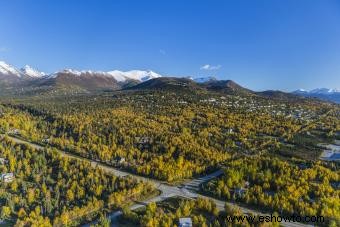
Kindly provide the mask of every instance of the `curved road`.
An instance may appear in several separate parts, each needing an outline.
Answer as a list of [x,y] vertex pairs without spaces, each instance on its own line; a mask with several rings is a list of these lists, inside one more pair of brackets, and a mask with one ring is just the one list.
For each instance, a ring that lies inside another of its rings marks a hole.
[[[195,199],[199,197],[207,198],[212,200],[216,203],[217,207],[220,211],[224,210],[224,207],[226,203],[229,205],[237,207],[245,214],[268,215],[270,216],[270,214],[262,213],[258,211],[247,208],[237,205],[233,203],[222,201],[211,197],[205,196],[198,194],[199,189],[199,185],[221,175],[223,172],[221,169],[213,173],[193,180],[182,184],[181,186],[173,186],[169,185],[164,182],[140,176],[111,167],[104,164],[103,163],[85,158],[57,149],[62,156],[79,160],[86,161],[90,162],[93,167],[97,167],[102,169],[117,176],[131,176],[145,182],[153,182],[156,188],[161,191],[160,195],[137,204],[132,205],[130,208],[132,210],[142,207],[152,202],[158,202],[164,200],[168,198],[177,196],[186,198],[191,199]],[[12,140],[17,143],[29,145],[36,149],[44,149],[45,147],[14,137],[8,136]],[[118,226],[114,223],[122,213],[121,211],[115,211],[110,214],[109,217],[111,220],[113,226]],[[302,223],[294,222],[282,222],[280,225],[290,227],[295,227],[308,226]],[[84,225],[84,227],[90,226],[90,224],[94,224],[94,222]]]

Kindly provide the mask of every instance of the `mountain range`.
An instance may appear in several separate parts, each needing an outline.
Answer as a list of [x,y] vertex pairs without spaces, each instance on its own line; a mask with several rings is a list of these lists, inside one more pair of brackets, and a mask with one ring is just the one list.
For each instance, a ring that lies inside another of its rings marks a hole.
[[81,71],[70,69],[66,69],[50,74],[43,73],[29,66],[18,69],[0,60],[0,87],[8,92],[16,93],[19,92],[36,90],[43,91],[60,90],[58,89],[69,90],[74,90],[83,92],[106,89],[116,90],[141,83],[151,79],[160,77],[162,76],[152,71],[134,70],[124,72],[116,70],[107,72],[86,70]]
[[196,78],[163,76],[152,71],[134,70],[126,72],[115,70],[109,72],[85,70],[81,71],[70,69],[66,69],[50,74],[43,73],[29,66],[18,69],[4,62],[0,62],[0,86],[2,90],[12,94],[21,94],[42,93],[50,92],[54,93],[59,91],[70,93],[91,92],[101,90],[120,90],[124,89],[133,90],[148,90],[152,89],[182,91],[180,90],[193,91],[212,91],[226,93],[240,93],[250,95],[255,93],[245,88],[230,80],[218,80],[213,77],[208,77]]
[[284,99],[297,99],[300,97],[311,97],[334,102],[340,103],[340,91],[335,89],[328,89],[324,88],[307,91],[302,89],[289,93],[271,90],[260,92],[256,92],[243,87],[231,80],[219,80],[213,77],[204,77],[196,78],[163,76],[150,70],[139,70],[123,71],[115,70],[106,72],[100,71],[64,69],[55,73],[49,74],[39,71],[27,65],[20,69],[18,69],[0,60],[0,94],[37,94],[49,92],[53,93],[58,92],[70,93],[89,92],[104,90],[117,90],[126,89],[130,90],[153,89],[157,89],[162,90],[167,89],[177,91],[183,90],[192,91],[210,91],[229,94],[256,95],[269,98]]
[[297,90],[293,92],[292,93],[296,95],[304,96],[305,97],[311,97],[320,99],[328,101],[331,101],[336,103],[340,103],[340,90],[336,89],[321,88],[317,88],[309,91],[302,89]]

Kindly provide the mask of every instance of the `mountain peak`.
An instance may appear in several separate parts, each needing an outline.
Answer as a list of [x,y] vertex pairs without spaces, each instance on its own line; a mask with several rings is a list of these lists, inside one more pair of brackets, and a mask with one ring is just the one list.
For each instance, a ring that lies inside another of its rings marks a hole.
[[214,79],[216,80],[211,80],[201,84],[202,86],[203,87],[210,91],[220,92],[228,94],[235,94],[252,95],[255,93],[254,92],[248,89],[243,87],[231,80],[220,80]]
[[300,89],[293,92],[292,93],[294,94],[303,96],[308,97],[312,97],[330,101],[337,103],[340,103],[340,90],[338,89],[321,88],[317,88],[309,91]]
[[339,92],[340,91],[336,89],[322,88],[316,88],[318,89],[314,89],[310,91],[310,93],[315,94],[327,94]]
[[141,70],[134,70],[123,72],[124,71],[114,70],[114,71],[107,72],[118,81],[133,80],[144,82],[151,79],[162,77],[163,76],[150,70],[145,71]]
[[173,77],[157,77],[138,84],[132,87],[127,87],[127,89],[132,90],[145,90],[143,89],[150,90],[174,90],[178,92],[181,91],[185,91],[202,90],[202,86],[201,88],[196,82],[192,80],[187,78]]
[[295,91],[291,92],[293,93],[300,94],[326,94],[324,95],[328,94],[339,93],[340,91],[339,89],[320,88],[317,88],[309,91],[304,89],[299,89]]
[[137,81],[142,82],[155,78],[158,78],[163,76],[150,70],[145,71],[141,70],[137,70],[125,71],[115,70],[107,72],[99,71],[84,70],[80,71],[71,69],[65,69],[63,70],[55,73],[50,77],[56,77],[60,74],[70,74],[76,76],[101,76],[109,78],[112,78],[119,82],[124,82],[128,80],[133,80]]
[[34,78],[40,78],[46,75],[44,72],[41,72],[35,69],[28,65],[25,65],[21,70],[21,72],[25,74],[27,76]]
[[304,89],[300,89],[302,88],[299,89],[292,92],[294,94],[304,94],[308,93],[308,91]]
[[20,72],[21,71],[19,71],[14,67],[10,65],[3,61],[0,61],[0,73],[6,75],[6,76],[11,75],[13,75],[20,78],[22,76]]

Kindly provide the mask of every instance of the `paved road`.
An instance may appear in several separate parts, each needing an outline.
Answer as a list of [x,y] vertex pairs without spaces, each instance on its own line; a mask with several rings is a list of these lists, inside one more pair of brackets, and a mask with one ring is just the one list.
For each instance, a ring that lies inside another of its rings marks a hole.
[[[224,210],[226,202],[209,197],[198,194],[199,186],[201,184],[221,175],[223,172],[221,169],[213,173],[193,180],[182,184],[181,186],[175,186],[169,185],[164,182],[140,176],[135,175],[106,165],[96,161],[88,159],[72,154],[65,152],[61,150],[58,150],[62,156],[90,162],[92,166],[100,168],[117,176],[131,176],[145,182],[153,182],[156,188],[161,191],[160,195],[137,204],[132,205],[130,208],[132,210],[142,207],[152,202],[157,202],[165,200],[165,199],[177,196],[186,198],[191,199],[196,199],[197,197],[201,197],[211,199],[216,203],[217,207],[220,211]],[[228,202],[227,205],[238,207],[244,214],[270,215],[263,213],[250,209]],[[10,137],[15,143],[27,144],[31,146],[36,149],[44,149],[45,147],[20,139],[14,137]],[[112,226],[116,226],[116,219],[123,213],[120,211],[114,211],[109,216],[112,222]],[[307,225],[295,222],[293,223],[282,223],[281,222],[282,226],[293,227],[307,226]],[[84,227],[87,227],[96,222],[85,224]]]

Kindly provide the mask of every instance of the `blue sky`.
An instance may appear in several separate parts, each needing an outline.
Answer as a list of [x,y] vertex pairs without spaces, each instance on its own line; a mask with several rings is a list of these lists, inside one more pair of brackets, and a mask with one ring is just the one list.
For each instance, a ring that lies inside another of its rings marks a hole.
[[46,72],[52,72],[65,68],[103,70],[111,70],[150,69],[162,74],[180,76],[215,76],[220,79],[232,79],[242,85],[255,90],[278,89],[289,91],[299,88],[311,89],[317,87],[340,88],[340,1],[326,0],[205,0],[158,0],[134,0],[109,1],[101,0],[57,0],[59,1],[1,0],[0,5],[0,59],[19,67],[28,64]]

